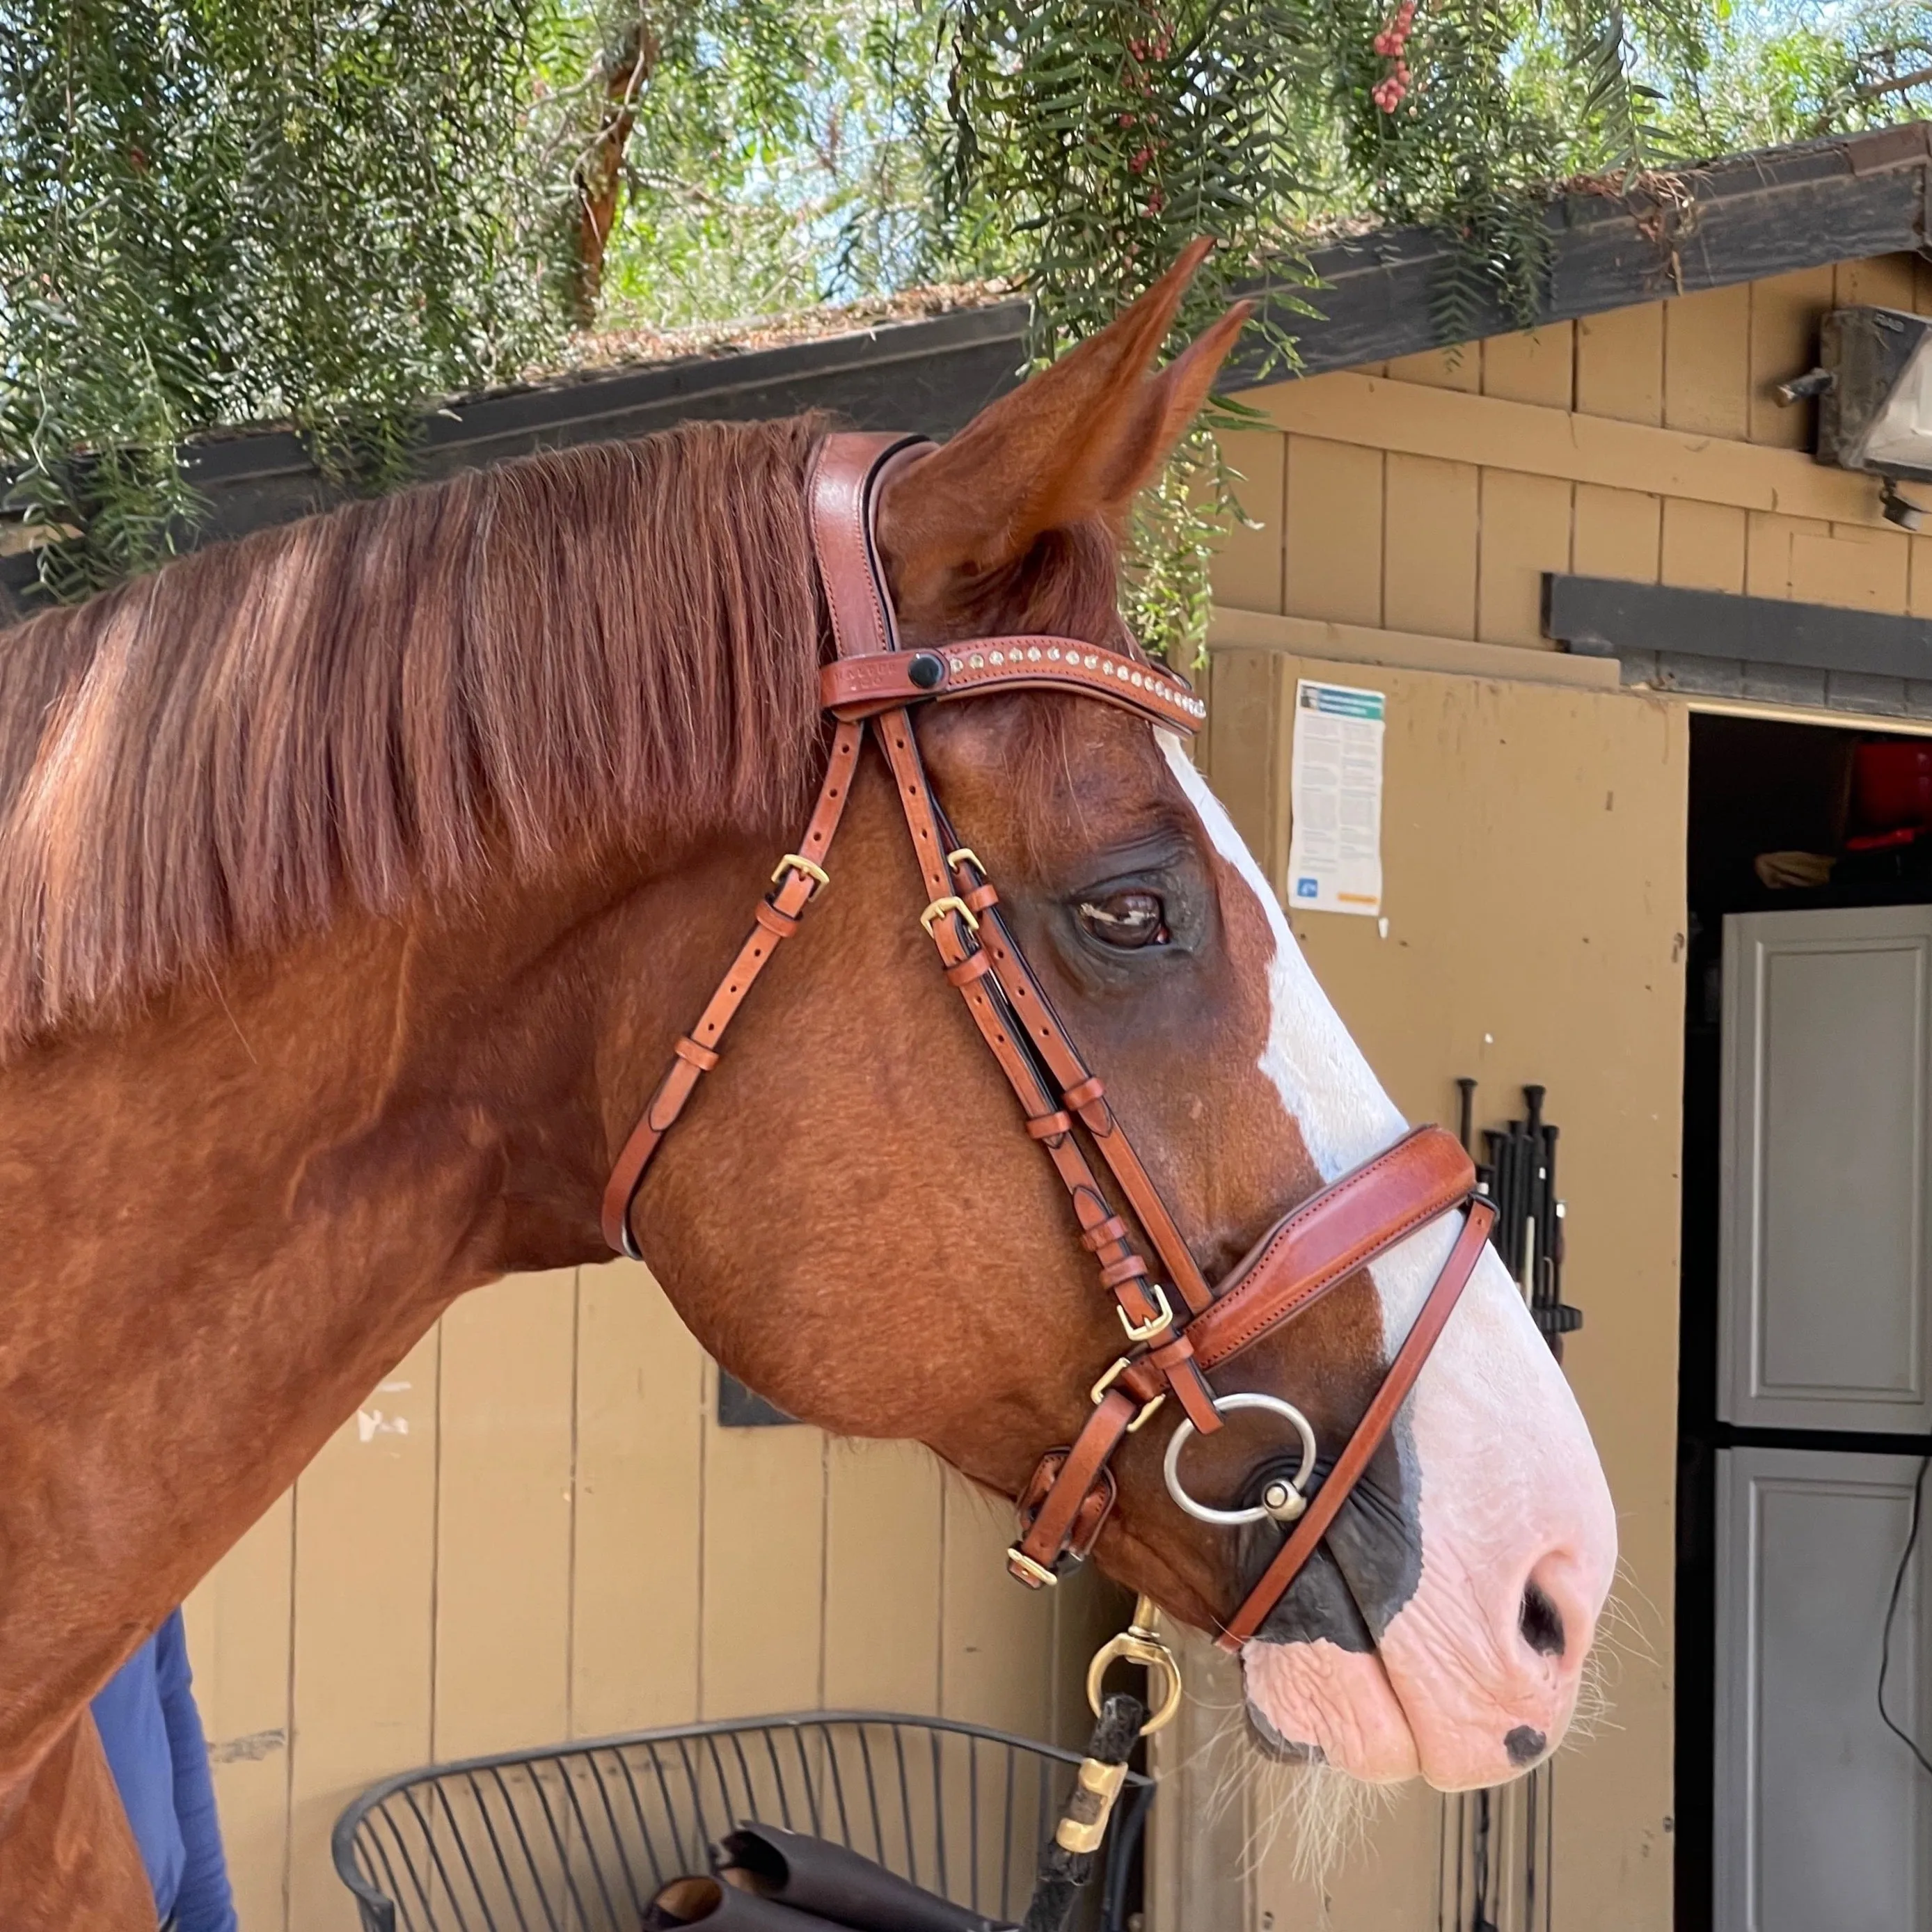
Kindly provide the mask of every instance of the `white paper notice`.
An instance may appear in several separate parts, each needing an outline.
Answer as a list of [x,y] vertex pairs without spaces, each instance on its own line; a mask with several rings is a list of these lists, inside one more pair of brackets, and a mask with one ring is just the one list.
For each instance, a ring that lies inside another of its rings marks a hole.
[[1380,841],[1385,698],[1380,692],[1300,680],[1298,682],[1292,754],[1292,830],[1288,873],[1291,908],[1374,916],[1380,911],[1382,884]]

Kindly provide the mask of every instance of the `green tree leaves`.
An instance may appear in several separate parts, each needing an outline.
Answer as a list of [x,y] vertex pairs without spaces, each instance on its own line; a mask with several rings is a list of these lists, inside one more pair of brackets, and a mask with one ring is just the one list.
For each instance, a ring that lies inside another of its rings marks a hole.
[[[1580,174],[1613,194],[1694,157],[1932,110],[1932,0],[1846,0],[1768,14],[1719,0],[1421,0],[1408,16],[1391,0],[0,0],[0,488],[41,536],[44,580],[73,595],[144,566],[178,539],[197,508],[175,455],[181,438],[226,424],[286,420],[338,479],[380,488],[406,475],[424,404],[556,362],[592,282],[580,272],[582,184],[616,200],[602,276],[602,322],[664,329],[892,292],[920,282],[1006,277],[1032,296],[1041,358],[1098,327],[1199,233],[1220,244],[1183,313],[1176,339],[1203,326],[1238,284],[1270,280],[1277,294],[1249,361],[1288,368],[1306,242],[1336,220],[1433,224],[1454,240],[1432,298],[1445,340],[1537,316],[1547,268],[1552,184]],[[1134,613],[1150,640],[1184,657],[1199,644],[1211,544],[1235,512],[1210,424],[1143,506],[1132,567]]]

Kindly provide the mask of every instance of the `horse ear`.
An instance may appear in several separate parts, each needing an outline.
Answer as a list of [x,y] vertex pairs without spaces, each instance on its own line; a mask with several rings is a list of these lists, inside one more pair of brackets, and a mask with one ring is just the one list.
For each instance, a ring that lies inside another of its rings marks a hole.
[[943,448],[914,465],[890,486],[878,511],[879,540],[902,615],[913,621],[940,616],[949,592],[1022,558],[1042,532],[1099,518],[1116,527],[1192,421],[1253,304],[1238,302],[1156,376],[1148,370],[1170,328],[1188,284],[1212,244],[1203,239],[1190,245],[1165,276],[1100,332],[985,410]]

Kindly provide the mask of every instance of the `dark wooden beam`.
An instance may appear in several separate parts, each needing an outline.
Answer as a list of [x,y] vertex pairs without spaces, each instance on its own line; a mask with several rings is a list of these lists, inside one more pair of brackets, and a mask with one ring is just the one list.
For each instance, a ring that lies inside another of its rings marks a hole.
[[1639,658],[1648,653],[1922,681],[1932,680],[1932,620],[1836,607],[1551,572],[1544,577],[1545,634],[1577,654]]
[[[1548,320],[1558,320],[1844,260],[1920,250],[1925,244],[1926,178],[1932,155],[1926,123],[1728,159],[1674,177],[1682,202],[1649,192],[1568,195],[1552,203],[1546,218],[1552,242]],[[1309,297],[1321,317],[1291,322],[1310,374],[1450,345],[1437,326],[1433,295],[1451,244],[1433,230],[1374,232],[1318,250],[1312,263],[1324,285]],[[1472,337],[1509,331],[1519,325],[1492,302],[1480,312]]]

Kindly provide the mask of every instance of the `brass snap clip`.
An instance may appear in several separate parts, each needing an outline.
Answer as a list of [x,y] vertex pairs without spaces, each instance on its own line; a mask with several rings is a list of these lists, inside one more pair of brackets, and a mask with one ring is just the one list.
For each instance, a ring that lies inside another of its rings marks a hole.
[[[1104,1679],[1109,1667],[1119,1660],[1141,1665],[1150,1672],[1148,1705],[1150,1714],[1142,1730],[1144,1736],[1157,1732],[1169,1723],[1178,1711],[1183,1694],[1182,1674],[1173,1652],[1157,1636],[1159,1607],[1144,1594],[1138,1598],[1133,1618],[1127,1630],[1109,1640],[1095,1654],[1088,1670],[1087,1690],[1090,1706],[1096,1718],[1100,1714]],[[1164,1689],[1154,1681],[1157,1675],[1164,1676]]]

